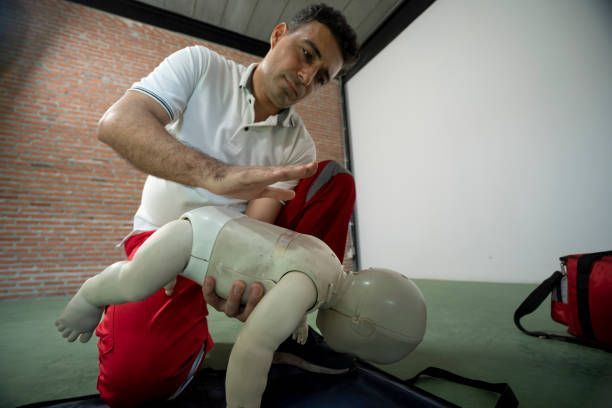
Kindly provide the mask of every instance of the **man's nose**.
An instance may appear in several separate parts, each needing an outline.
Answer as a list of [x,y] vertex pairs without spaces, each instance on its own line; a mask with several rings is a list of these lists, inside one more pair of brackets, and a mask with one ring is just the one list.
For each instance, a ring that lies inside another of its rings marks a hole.
[[307,88],[311,85],[314,78],[316,74],[316,67],[312,66],[307,66],[309,67],[303,67],[298,73],[298,77],[304,86]]

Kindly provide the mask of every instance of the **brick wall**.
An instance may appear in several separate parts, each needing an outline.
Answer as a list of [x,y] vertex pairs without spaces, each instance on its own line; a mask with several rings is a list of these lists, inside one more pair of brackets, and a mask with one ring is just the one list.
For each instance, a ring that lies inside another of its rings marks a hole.
[[[200,43],[245,65],[257,61],[257,57],[190,37],[132,21],[69,2],[45,0],[3,1],[0,7],[0,113],[0,299],[73,294],[83,280],[123,257],[122,251],[114,246],[131,228],[131,219],[138,205],[144,175],[119,158],[111,149],[96,140],[96,123],[103,113],[132,83],[148,73],[167,55],[186,46]],[[317,143],[319,159],[343,159],[341,109],[338,84],[332,84],[297,107]]]

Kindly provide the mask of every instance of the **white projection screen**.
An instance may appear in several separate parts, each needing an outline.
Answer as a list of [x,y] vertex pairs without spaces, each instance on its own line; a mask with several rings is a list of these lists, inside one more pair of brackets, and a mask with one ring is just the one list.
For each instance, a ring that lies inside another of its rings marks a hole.
[[612,249],[612,51],[612,8],[608,1],[538,1],[438,0],[346,83],[352,164],[357,187],[357,237],[361,267],[382,266],[395,269],[411,277],[456,280],[507,282],[537,282],[549,276],[558,266],[559,255]]

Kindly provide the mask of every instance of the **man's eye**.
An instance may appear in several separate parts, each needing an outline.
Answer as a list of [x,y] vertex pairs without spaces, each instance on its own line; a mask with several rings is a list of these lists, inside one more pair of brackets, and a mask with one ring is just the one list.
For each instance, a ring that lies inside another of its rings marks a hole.
[[309,51],[304,48],[302,48],[302,52],[306,59],[310,62],[312,59],[312,55]]

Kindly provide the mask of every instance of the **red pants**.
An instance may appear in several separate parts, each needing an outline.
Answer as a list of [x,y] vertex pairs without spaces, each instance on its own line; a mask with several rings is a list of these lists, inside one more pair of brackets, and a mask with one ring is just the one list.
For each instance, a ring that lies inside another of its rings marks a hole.
[[[162,289],[144,301],[108,306],[103,319],[97,329],[99,356],[99,374],[97,387],[102,398],[112,407],[134,407],[148,402],[169,399],[185,381],[203,346],[207,353],[214,344],[208,330],[206,304],[203,298],[201,286],[179,276],[172,297],[167,297]],[[301,181],[295,188],[296,197],[284,206],[277,220],[277,225],[302,233],[313,235],[327,243],[341,261],[343,260],[349,222],[353,209],[355,197],[353,177],[335,162],[320,162],[317,174]],[[126,255],[131,259],[139,247],[154,231],[149,231],[131,237],[125,244]]]

